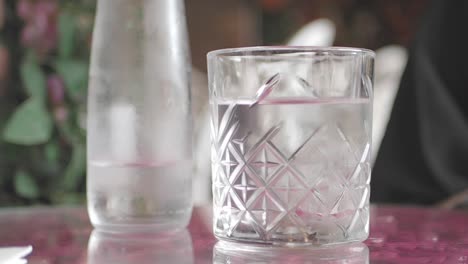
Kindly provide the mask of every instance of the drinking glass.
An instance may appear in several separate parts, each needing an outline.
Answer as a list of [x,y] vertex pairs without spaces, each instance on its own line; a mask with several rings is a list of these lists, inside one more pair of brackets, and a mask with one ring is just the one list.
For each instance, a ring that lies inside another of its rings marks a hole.
[[369,232],[369,187],[371,170],[370,161],[372,123],[373,75],[374,52],[365,49],[332,47],[327,48],[305,47],[254,47],[219,50],[208,53],[208,66],[211,120],[214,233],[219,239],[289,246],[302,245],[323,245],[366,240]]

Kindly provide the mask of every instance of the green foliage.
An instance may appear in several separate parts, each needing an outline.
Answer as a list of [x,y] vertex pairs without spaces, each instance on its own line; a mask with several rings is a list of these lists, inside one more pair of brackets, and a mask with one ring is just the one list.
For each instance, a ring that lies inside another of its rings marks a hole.
[[53,163],[57,163],[59,159],[59,147],[55,142],[51,142],[45,146],[45,155],[47,162]]
[[3,134],[3,139],[7,142],[20,145],[34,145],[47,142],[51,136],[53,124],[50,115],[44,105],[43,102],[35,98],[31,98],[19,106],[7,124]]
[[38,198],[40,194],[39,188],[35,180],[31,175],[24,171],[20,170],[16,173],[16,174],[14,178],[14,184],[15,190],[17,194],[24,198],[33,199]]
[[59,49],[59,56],[63,58],[68,58],[72,55],[74,47],[75,41],[75,29],[76,31],[75,22],[75,18],[67,12],[64,12],[59,15],[58,23],[59,43],[58,51]]
[[64,178],[63,186],[65,190],[72,191],[76,189],[79,185],[85,173],[86,167],[86,150],[85,146],[79,143],[76,143],[73,148],[71,159],[64,173]]
[[46,83],[44,74],[36,60],[31,57],[27,60],[22,63],[20,69],[21,79],[28,94],[32,97],[36,98],[40,100],[45,100],[46,92]]
[[[11,64],[9,71],[11,79],[6,82],[0,81],[0,205],[67,204],[83,203],[85,199],[86,150],[85,133],[77,119],[85,114],[85,102],[88,78],[89,43],[94,15],[95,0],[58,0],[59,7],[52,16],[58,19],[48,19],[46,23],[57,23],[47,26],[51,29],[57,29],[57,43],[50,45],[50,35],[40,36],[27,44],[20,37],[29,31],[24,30],[34,22],[34,18],[27,21],[19,17],[14,17],[17,13],[16,2],[12,2],[5,12],[14,18],[7,21],[5,26],[21,30],[16,31],[0,29],[0,39],[6,38],[5,32],[17,32],[15,36],[8,35],[9,43],[8,47]],[[7,93],[1,91],[3,83],[8,83]],[[29,38],[38,37],[32,34]]]
[[61,75],[64,80],[68,94],[74,99],[82,99],[86,91],[87,82],[88,78],[88,65],[85,61],[75,60],[60,60],[56,62],[55,68],[57,72]]

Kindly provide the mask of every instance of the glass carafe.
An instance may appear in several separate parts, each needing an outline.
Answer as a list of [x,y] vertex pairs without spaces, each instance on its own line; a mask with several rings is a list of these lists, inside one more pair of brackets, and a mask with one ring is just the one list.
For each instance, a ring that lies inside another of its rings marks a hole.
[[185,227],[188,223],[192,211],[191,188],[192,164],[191,138],[192,128],[189,81],[190,63],[184,5],[183,0],[98,0],[92,47],[88,105],[88,164],[87,187],[88,209],[92,224],[98,229],[110,231],[137,231],[179,229]]

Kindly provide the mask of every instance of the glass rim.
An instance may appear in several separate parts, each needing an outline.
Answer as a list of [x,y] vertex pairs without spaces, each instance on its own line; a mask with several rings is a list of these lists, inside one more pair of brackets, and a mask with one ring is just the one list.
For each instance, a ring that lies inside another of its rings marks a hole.
[[[264,57],[286,54],[297,53],[321,53],[325,52],[334,55],[368,55],[375,58],[375,52],[369,49],[352,47],[330,46],[262,46],[250,46],[252,47],[247,47],[229,48],[213,50],[207,53],[207,58],[209,59],[220,56],[241,57],[245,56]],[[275,52],[272,54],[255,54],[255,52]]]

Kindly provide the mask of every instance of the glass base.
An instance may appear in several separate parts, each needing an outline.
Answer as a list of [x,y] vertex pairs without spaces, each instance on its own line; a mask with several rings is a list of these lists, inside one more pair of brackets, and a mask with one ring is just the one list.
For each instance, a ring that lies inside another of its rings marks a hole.
[[363,263],[361,264],[369,263],[369,249],[364,243],[348,243],[338,246],[332,246],[313,248],[315,247],[302,247],[286,248],[263,245],[256,245],[235,243],[220,241],[214,246],[214,252],[213,263],[302,263],[307,263],[328,264]]
[[187,224],[181,223],[169,223],[171,224],[166,223],[144,224],[98,224],[92,223],[93,227],[97,230],[104,233],[130,233],[137,234],[141,233],[166,232],[178,231],[182,230],[187,227],[188,223]]
[[250,246],[271,247],[287,247],[291,248],[300,247],[325,247],[329,246],[342,245],[352,243],[365,241],[368,237],[369,233],[365,230],[348,237],[342,237],[340,240],[335,237],[328,238],[321,237],[317,237],[310,235],[297,234],[286,236],[266,238],[261,239],[257,238],[238,237],[232,236],[228,236],[225,234],[221,234],[215,231],[214,235],[217,239],[223,242],[238,244],[249,244]]
[[189,223],[191,215],[191,210],[187,210],[187,212],[181,214],[166,216],[155,216],[151,218],[122,217],[116,218],[103,217],[102,215],[95,212],[89,211],[91,222],[95,229],[107,233],[127,233],[168,232],[181,230],[187,227]]

